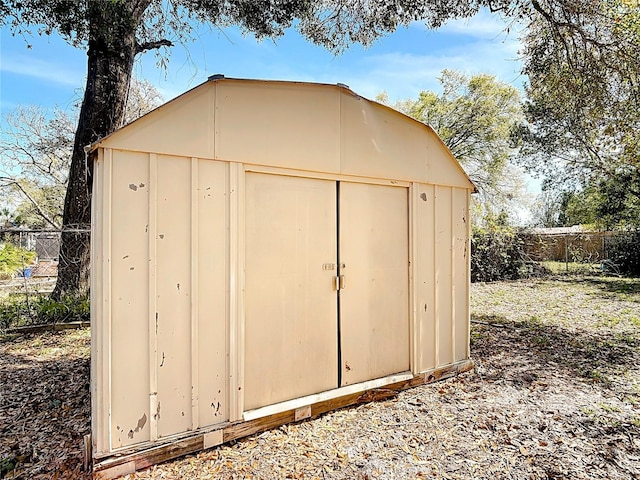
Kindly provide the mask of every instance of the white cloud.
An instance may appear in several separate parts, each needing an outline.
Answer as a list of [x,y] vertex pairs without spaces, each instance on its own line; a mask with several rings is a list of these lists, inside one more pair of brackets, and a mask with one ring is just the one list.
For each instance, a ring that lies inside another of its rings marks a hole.
[[519,74],[521,66],[511,45],[498,45],[488,42],[474,42],[474,43],[439,51],[435,54],[426,54],[422,55],[397,52],[365,57],[361,62],[358,68],[350,69],[341,81],[348,83],[355,91],[370,98],[385,90],[392,101],[409,98],[416,98],[418,93],[423,90],[440,90],[438,79],[443,69],[453,69],[469,75],[484,73],[495,75],[499,79],[521,89],[524,78]]
[[2,72],[31,77],[65,86],[70,86],[75,87],[82,86],[85,82],[85,73],[72,70],[69,66],[62,63],[58,63],[40,59],[24,55],[3,55],[1,67]]
[[492,14],[483,8],[478,14],[473,17],[466,19],[459,19],[453,20],[444,25],[440,30],[443,33],[462,34],[482,38],[495,38],[496,36],[505,35],[505,30],[508,24],[496,14]]
[[[506,19],[496,13],[492,13],[484,7],[474,16],[469,18],[462,18],[449,21],[435,31],[444,34],[464,35],[477,38],[496,40],[511,38],[515,40],[522,29],[522,25],[510,19]],[[411,28],[419,28],[424,30],[428,30],[423,21],[411,22]]]
[[[290,37],[258,43],[251,37],[244,37],[234,29],[202,38],[183,60],[179,48],[173,52],[170,70],[166,79],[143,57],[146,68],[138,67],[138,77],[151,79],[159,88],[167,100],[204,81],[212,73],[220,72],[230,77],[259,78],[330,83],[345,83],[354,91],[368,98],[373,98],[382,91],[387,91],[391,101],[416,97],[421,90],[438,90],[440,86],[437,79],[443,69],[455,69],[467,74],[488,73],[520,89],[525,79],[520,75],[521,64],[517,59],[520,46],[516,33],[505,34],[506,24],[497,16],[487,11],[482,11],[471,19],[453,21],[437,31],[430,31],[416,23],[410,28],[414,35],[407,35],[413,44],[390,41],[381,49],[376,45],[367,50],[348,52],[343,56],[332,57],[296,40],[296,32],[287,32]],[[310,53],[307,59],[294,55],[303,47]]]
[[[440,86],[437,79],[443,69],[457,70],[469,75],[484,73],[494,75],[499,79],[521,89],[526,78],[520,74],[522,66],[518,52],[522,48],[515,32],[507,34],[504,30],[506,26],[502,20],[486,11],[482,11],[471,19],[452,21],[436,33],[451,35],[451,43],[427,53],[407,53],[399,51],[376,55],[365,55],[357,69],[351,69],[351,86],[362,95],[373,97],[382,90],[386,90],[391,100],[415,98],[421,90],[439,90]],[[430,31],[425,29],[425,45],[429,40]]]

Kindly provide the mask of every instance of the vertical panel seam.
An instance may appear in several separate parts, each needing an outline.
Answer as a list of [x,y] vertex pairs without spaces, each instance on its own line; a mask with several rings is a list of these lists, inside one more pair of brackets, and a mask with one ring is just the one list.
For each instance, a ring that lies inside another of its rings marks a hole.
[[213,111],[212,115],[213,123],[213,158],[218,160],[218,148],[219,138],[217,126],[218,126],[218,91],[218,82],[212,82],[214,83],[212,87],[214,92]]
[[104,294],[102,307],[103,311],[103,320],[106,326],[104,337],[108,343],[108,348],[105,349],[104,355],[106,356],[104,363],[105,370],[103,379],[106,383],[105,388],[105,397],[108,398],[108,439],[110,451],[113,447],[112,438],[112,396],[111,372],[112,370],[111,360],[113,344],[112,334],[111,301],[111,237],[112,183],[112,163],[113,155],[111,149],[105,149],[104,165],[103,206],[103,264],[104,286]]
[[246,251],[245,246],[246,231],[245,220],[245,173],[243,164],[238,164],[236,189],[237,195],[237,272],[236,278],[237,306],[237,367],[238,389],[238,409],[240,413],[244,412],[245,384],[244,386],[245,358],[245,297],[244,293],[245,279],[245,255]]
[[471,262],[471,228],[470,205],[470,199],[471,191],[467,189],[465,197],[465,215],[467,219],[466,228],[466,234],[465,245],[467,254],[466,263],[466,274],[465,276],[466,290],[466,358],[470,358],[470,284],[471,280],[470,276]]
[[450,203],[451,229],[450,233],[451,239],[450,247],[451,251],[450,259],[451,265],[451,284],[450,288],[451,316],[450,320],[451,326],[451,341],[452,361],[456,361],[456,297],[458,294],[456,287],[456,264],[455,260],[456,252],[456,231],[457,233],[455,218],[455,189],[450,186]]
[[239,230],[239,194],[238,189],[240,164],[234,163],[230,165],[229,191],[230,205],[229,209],[230,223],[229,235],[230,239],[230,247],[229,251],[230,259],[229,279],[230,293],[230,317],[229,340],[230,416],[231,421],[240,420],[242,416],[241,388],[239,359],[244,353],[239,340],[240,319],[238,309],[240,298],[238,290],[239,262],[238,242]]
[[191,283],[190,287],[191,293],[191,375],[192,429],[195,430],[199,427],[199,345],[198,341],[199,333],[198,325],[199,317],[199,285],[198,278],[199,272],[198,268],[199,246],[199,231],[198,214],[199,210],[198,191],[199,170],[198,169],[198,159],[192,156],[191,161],[191,239]]
[[[91,332],[91,351],[90,374],[92,381],[90,386],[91,404],[91,429],[93,433],[93,440],[92,445],[93,453],[104,451],[103,440],[102,436],[104,432],[102,421],[104,417],[101,413],[101,408],[104,404],[103,398],[98,396],[104,393],[97,385],[102,385],[103,377],[103,361],[99,356],[104,351],[102,333],[102,308],[91,308],[90,312]],[[103,193],[100,183],[104,181],[103,175],[100,171],[104,162],[101,158],[103,151],[98,150],[98,161],[94,163],[93,192],[91,232],[90,253],[91,268],[90,283],[90,304],[95,306],[102,305],[102,292],[97,292],[104,284],[102,276],[103,270],[99,264],[103,256],[97,252],[102,252],[102,236],[98,231],[102,223],[102,201]],[[101,281],[97,282],[99,276]]]
[[421,342],[421,326],[418,320],[418,314],[419,308],[417,304],[419,295],[417,294],[418,278],[417,267],[419,258],[419,254],[417,250],[418,210],[418,184],[412,182],[409,188],[409,203],[408,208],[409,224],[409,261],[410,265],[409,274],[409,289],[411,314],[410,325],[410,370],[415,374],[421,370],[420,362]]
[[344,155],[343,140],[343,127],[344,129],[343,120],[343,95],[342,89],[338,89],[339,98],[338,111],[338,123],[339,127],[338,136],[338,142],[339,146],[338,155],[339,155],[338,162],[338,170],[341,175],[343,171],[343,159]]
[[434,356],[434,367],[440,366],[440,339],[439,334],[440,326],[438,293],[439,289],[439,273],[438,262],[439,264],[437,253],[439,244],[437,207],[437,198],[439,187],[435,184],[433,187],[433,217],[433,251],[432,255],[434,267],[433,289],[434,309],[434,337],[435,341]]
[[230,359],[231,351],[231,252],[231,237],[230,233],[231,229],[230,210],[231,201],[230,170],[232,164],[228,162],[224,162],[225,188],[225,271],[225,324],[224,328],[225,342],[225,359],[224,372],[225,390],[224,394],[225,400],[226,418],[233,418],[231,414],[232,395],[230,391],[232,384],[230,377],[231,373]]
[[336,245],[336,263],[337,261],[336,274],[338,277],[336,280],[336,317],[337,367],[337,387],[342,387],[342,335],[341,322],[342,318],[341,311],[341,297],[339,276],[341,275],[341,262],[342,262],[340,241],[341,237],[341,233],[340,223],[341,219],[340,212],[340,188],[341,182],[336,180],[335,185],[336,192],[335,199],[335,215],[336,233],[335,237]]
[[149,185],[148,218],[148,272],[148,310],[149,332],[149,387],[150,437],[151,441],[156,441],[158,437],[158,403],[157,380],[158,376],[157,367],[157,339],[158,323],[157,300],[157,211],[157,155],[150,153],[149,158]]
[[106,328],[103,332],[103,342],[106,343],[103,353],[103,380],[104,396],[107,400],[107,410],[105,435],[110,449],[112,448],[111,422],[112,414],[111,383],[111,350],[112,346],[111,329],[111,220],[110,212],[111,210],[112,184],[112,149],[105,149],[104,154],[104,163],[103,202],[103,207],[102,211],[103,219],[103,241],[102,248],[103,276],[104,288],[102,301],[103,317],[103,321]]

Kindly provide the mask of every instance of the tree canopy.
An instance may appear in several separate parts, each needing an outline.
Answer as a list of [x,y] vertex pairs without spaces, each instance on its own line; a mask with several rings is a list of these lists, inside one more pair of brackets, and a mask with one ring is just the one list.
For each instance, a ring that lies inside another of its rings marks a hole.
[[136,56],[146,51],[171,47],[174,43],[189,40],[195,21],[219,27],[236,24],[246,33],[260,38],[281,36],[286,29],[294,25],[306,38],[335,52],[339,52],[354,42],[369,44],[378,37],[412,21],[422,19],[436,26],[448,15],[471,15],[478,9],[478,2],[397,0],[381,1],[341,0],[334,1],[264,0],[112,0],[105,1],[45,0],[0,0],[1,24],[10,28],[14,34],[26,34],[34,27],[37,33],[46,35],[57,32],[73,45],[87,49],[87,75],[85,91],[75,136],[63,217],[63,230],[55,298],[67,293],[82,292],[89,288],[89,234],[93,163],[86,161],[84,147],[111,133],[122,125],[128,89]]
[[[487,74],[468,76],[456,71],[444,70],[439,78],[443,92],[421,91],[417,100],[399,101],[393,106],[400,111],[432,127],[462,165],[479,190],[481,210],[474,221],[479,222],[486,216],[498,215],[502,209],[509,209],[511,202],[517,197],[521,179],[510,160],[516,151],[512,148],[512,132],[523,120],[520,94],[517,89]],[[379,96],[380,100],[385,101],[385,96]]]
[[[32,228],[54,229],[59,230],[62,226],[63,211],[78,112],[76,107],[68,111],[57,108],[49,111],[36,105],[19,106],[3,116],[6,126],[0,139],[0,198],[4,205],[13,205],[13,209],[7,209],[6,220],[11,218],[13,225],[23,225]],[[163,99],[158,91],[151,83],[134,78],[129,89],[125,114],[125,124],[133,121],[161,104]]]
[[[544,178],[549,198],[561,198],[562,202],[554,202],[560,210],[557,222],[564,224],[589,224],[605,229],[638,226],[638,206],[640,199],[640,72],[640,7],[636,0],[604,0],[597,2],[576,1],[573,5],[558,2],[549,4],[540,16],[531,21],[524,38],[525,71],[530,77],[525,108],[527,123],[521,126],[518,137],[521,144],[522,162],[527,168]],[[550,22],[550,18],[561,18],[563,22]]]
[[356,42],[367,45],[377,38],[413,21],[424,21],[429,28],[437,28],[449,19],[473,16],[482,7],[524,25],[525,45],[525,72],[530,78],[529,128],[522,128],[520,137],[524,144],[541,146],[540,153],[532,148],[530,156],[536,167],[547,164],[563,150],[571,168],[578,167],[587,175],[609,165],[611,159],[618,159],[613,174],[623,171],[637,178],[638,164],[637,112],[638,108],[638,2],[633,0],[262,0],[0,0],[0,23],[16,34],[36,33],[46,35],[57,32],[73,45],[87,50],[87,83],[76,130],[63,218],[63,233],[58,282],[54,296],[88,289],[89,248],[87,232],[90,221],[92,162],[86,162],[84,148],[123,124],[126,99],[134,61],[137,55],[150,50],[165,49],[189,39],[197,22],[217,27],[235,25],[259,38],[280,36],[293,25],[304,37],[337,53]]

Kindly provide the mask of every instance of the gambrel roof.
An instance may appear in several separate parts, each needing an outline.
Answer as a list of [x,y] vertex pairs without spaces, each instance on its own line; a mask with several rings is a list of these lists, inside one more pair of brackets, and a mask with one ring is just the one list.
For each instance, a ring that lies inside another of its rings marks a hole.
[[341,84],[336,85],[282,81],[231,79],[217,75],[92,145],[91,149],[101,147],[217,160],[335,174],[392,179],[475,189],[469,178],[432,128],[386,106],[362,97]]

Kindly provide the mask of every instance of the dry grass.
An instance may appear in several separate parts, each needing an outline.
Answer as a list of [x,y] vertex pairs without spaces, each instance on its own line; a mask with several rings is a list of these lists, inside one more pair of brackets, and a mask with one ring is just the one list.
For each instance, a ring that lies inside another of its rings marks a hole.
[[[392,400],[345,409],[311,420],[275,430],[132,474],[127,479],[234,479],[238,478],[399,479],[414,478],[479,479],[640,479],[640,280],[566,277],[554,279],[472,285],[472,355],[476,365],[475,371],[447,381],[406,391]],[[31,451],[14,472],[18,478],[78,478],[79,435],[88,431],[87,333],[68,333],[15,339],[0,344],[0,361],[3,401],[0,410],[0,428],[4,428],[0,442],[0,459]]]

